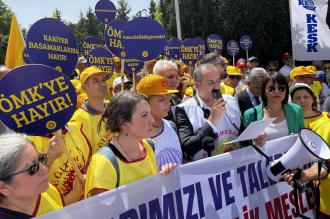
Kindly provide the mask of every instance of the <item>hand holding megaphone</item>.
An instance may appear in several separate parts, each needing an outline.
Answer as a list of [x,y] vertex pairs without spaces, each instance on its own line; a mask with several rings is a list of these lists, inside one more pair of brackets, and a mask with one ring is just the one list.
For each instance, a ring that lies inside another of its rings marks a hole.
[[[270,178],[275,181],[279,181],[284,177],[291,177],[285,174],[289,172],[289,170],[295,170],[301,168],[305,164],[317,161],[326,160],[330,160],[330,150],[328,144],[324,141],[322,137],[310,129],[304,128],[299,132],[298,136],[299,136],[297,140],[291,149],[280,158],[274,161],[266,167],[266,172],[269,177]],[[317,169],[315,172],[317,173]]]

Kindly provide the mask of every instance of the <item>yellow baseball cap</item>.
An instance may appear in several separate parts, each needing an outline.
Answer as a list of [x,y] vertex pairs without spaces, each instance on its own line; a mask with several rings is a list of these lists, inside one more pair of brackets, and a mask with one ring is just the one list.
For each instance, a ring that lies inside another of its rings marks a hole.
[[240,69],[236,67],[232,66],[227,66],[226,71],[228,75],[239,76],[243,76],[243,74],[242,74]]
[[317,71],[316,67],[311,65],[312,66],[307,66],[306,68],[308,69],[311,74],[316,75]]
[[120,62],[120,58],[116,56],[113,58],[113,59],[115,63]]
[[177,93],[180,91],[176,90],[171,90],[167,89],[167,85],[165,80],[162,76],[158,75],[151,74],[144,77],[140,80],[136,87],[137,92],[140,94],[147,96],[161,95],[168,94]]
[[308,67],[303,66],[300,66],[293,68],[290,73],[290,78],[292,79],[297,76],[306,75],[313,75],[316,73],[311,73],[311,69],[306,68]]
[[106,72],[105,72],[94,66],[91,66],[87,68],[81,73],[80,78],[81,85],[85,85],[84,84],[88,78],[94,75],[98,74],[102,74],[106,75],[110,73]]

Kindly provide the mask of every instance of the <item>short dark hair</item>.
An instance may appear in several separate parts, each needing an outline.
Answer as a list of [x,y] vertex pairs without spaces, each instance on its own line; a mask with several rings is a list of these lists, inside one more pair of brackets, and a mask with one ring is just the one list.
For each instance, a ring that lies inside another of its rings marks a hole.
[[208,53],[204,55],[200,61],[201,64],[215,64],[217,58],[220,57],[220,53],[216,52],[210,52],[212,53]]
[[267,106],[266,86],[269,81],[272,81],[273,83],[277,82],[280,85],[285,85],[286,90],[285,91],[285,97],[283,101],[282,100],[282,105],[287,104],[289,97],[289,87],[288,83],[286,79],[283,75],[279,73],[275,73],[274,75],[268,75],[266,79],[263,82],[261,88],[261,96],[263,103],[264,106]]
[[106,108],[106,109],[102,115],[101,119],[98,125],[98,130],[99,132],[103,121],[104,122],[106,123],[106,131],[114,133],[116,132],[120,132],[121,131],[120,126],[125,122],[129,122],[132,120],[132,116],[136,110],[136,105],[141,101],[146,99],[145,97],[137,93],[129,91],[121,91],[113,96],[110,103]]
[[301,87],[294,89],[290,94],[291,100],[293,100],[293,97],[296,91],[301,90],[305,90],[310,94],[313,99],[312,108],[313,111],[319,112],[318,107],[318,103],[316,95],[314,94],[312,90],[306,87]]

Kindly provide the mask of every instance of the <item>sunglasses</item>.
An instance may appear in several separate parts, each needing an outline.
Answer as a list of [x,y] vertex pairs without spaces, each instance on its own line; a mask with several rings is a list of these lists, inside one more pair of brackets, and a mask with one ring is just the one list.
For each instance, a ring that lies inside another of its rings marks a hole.
[[45,165],[47,164],[48,160],[47,154],[39,154],[38,159],[33,161],[31,165],[27,168],[23,170],[16,172],[13,173],[7,176],[6,179],[8,179],[16,175],[24,172],[28,172],[31,176],[35,174],[39,171],[40,167],[40,163],[44,164]]
[[277,69],[269,69],[269,71],[277,71]]
[[272,86],[265,87],[267,88],[265,89],[269,92],[275,92],[275,90],[279,91],[280,92],[284,92],[286,90],[286,86],[284,85],[280,85],[277,87],[276,87],[272,85]]
[[240,81],[241,79],[241,77],[239,76],[228,75],[228,79],[229,77],[230,79]]

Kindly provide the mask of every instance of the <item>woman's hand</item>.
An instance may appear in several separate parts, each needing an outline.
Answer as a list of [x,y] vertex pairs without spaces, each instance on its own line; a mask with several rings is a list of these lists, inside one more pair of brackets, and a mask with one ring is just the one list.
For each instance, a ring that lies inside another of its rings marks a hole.
[[75,177],[73,183],[73,188],[64,198],[65,205],[73,204],[74,203],[81,200],[80,199],[83,197],[84,189],[85,180],[85,176],[84,174],[84,179],[79,179],[79,178],[75,173]]
[[261,146],[260,147],[264,145],[267,140],[267,134],[268,133],[264,132],[255,139],[253,139],[253,143],[257,146]]
[[64,150],[65,144],[61,143],[63,142],[63,136],[61,133],[60,137],[61,139],[57,136],[56,135],[51,138],[48,144],[48,149],[46,153],[47,153],[48,159],[48,164],[47,162],[48,167],[50,167],[54,161],[64,153]]
[[177,164],[175,163],[166,163],[168,164],[164,164],[161,168],[161,169],[160,173],[164,175],[168,175],[172,170],[176,168]]
[[293,186],[294,182],[294,175],[299,171],[297,170],[292,170],[286,173],[284,173],[283,178],[289,185]]

